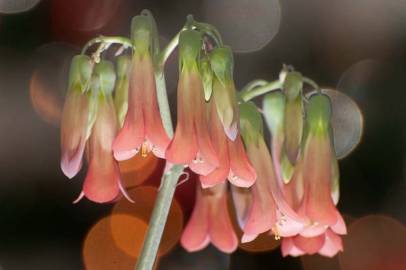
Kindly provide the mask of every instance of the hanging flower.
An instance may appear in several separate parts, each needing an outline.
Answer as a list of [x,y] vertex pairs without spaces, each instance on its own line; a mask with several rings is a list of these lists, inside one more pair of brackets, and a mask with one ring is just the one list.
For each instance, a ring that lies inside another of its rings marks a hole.
[[233,77],[233,72],[234,64],[232,52],[230,47],[221,47],[213,49],[210,53],[210,61],[213,72],[213,93],[216,103],[217,111],[227,137],[233,141],[235,140],[238,134],[238,123],[239,119],[236,92]]
[[203,189],[198,185],[196,190],[196,203],[191,217],[181,237],[181,244],[187,251],[192,252],[202,250],[210,243],[211,243],[221,251],[227,253],[232,253],[238,246],[238,241],[231,222],[227,206],[227,183],[222,183],[210,188]]
[[[280,186],[278,185],[277,178],[272,165],[272,159],[262,135],[262,120],[254,104],[250,103],[245,103],[240,106],[241,118],[241,130],[246,147],[248,156],[254,167],[258,176],[256,182],[251,188],[251,200],[244,200],[251,205],[243,207],[249,210],[245,211],[245,217],[239,217],[244,233],[242,241],[247,242],[254,240],[259,234],[270,230],[277,237],[294,235],[302,230],[305,219],[301,217],[289,206],[284,197]],[[283,230],[278,230],[277,224],[283,224]],[[238,201],[238,194],[234,199]]]
[[179,38],[180,74],[177,97],[177,124],[174,137],[167,149],[166,154],[166,158],[170,163],[190,165],[191,170],[201,175],[207,175],[219,166],[219,159],[211,141],[208,128],[207,111],[204,96],[203,83],[200,75],[198,61],[202,44],[202,34],[194,30],[186,30],[181,33]]
[[216,106],[217,99],[213,96],[209,102],[210,133],[214,148],[217,150],[220,162],[219,166],[212,172],[205,176],[201,176],[200,180],[203,187],[210,187],[223,182],[227,179],[234,185],[242,187],[250,187],[255,181],[256,177],[256,173],[249,160],[245,152],[244,146],[242,142],[239,134],[237,134],[235,140],[233,141],[227,137],[217,113]]
[[69,81],[69,88],[63,109],[61,124],[61,168],[64,174],[70,178],[74,177],[80,170],[82,166],[82,158],[91,125],[88,93],[86,93],[92,71],[92,64],[90,58],[82,55],[78,55],[73,58],[70,70]]
[[133,39],[135,46],[132,62],[132,68],[130,78],[128,101],[128,109],[124,123],[113,144],[114,155],[117,160],[124,160],[129,159],[135,155],[141,150],[142,155],[146,156],[148,152],[152,151],[157,157],[164,158],[166,149],[170,141],[163,126],[161,117],[157,101],[156,84],[154,72],[153,57],[153,50],[155,47],[155,36],[156,30],[151,21],[151,17],[141,15],[134,18],[132,24]]
[[97,107],[97,111],[94,123],[87,146],[89,165],[82,191],[75,203],[85,197],[92,201],[100,203],[108,202],[117,198],[120,191],[129,199],[124,190],[121,184],[120,172],[117,161],[113,158],[112,144],[117,132],[118,127],[118,123],[112,96],[112,92],[115,80],[115,76],[113,66],[110,62],[102,61],[95,66],[91,89],[92,97]]

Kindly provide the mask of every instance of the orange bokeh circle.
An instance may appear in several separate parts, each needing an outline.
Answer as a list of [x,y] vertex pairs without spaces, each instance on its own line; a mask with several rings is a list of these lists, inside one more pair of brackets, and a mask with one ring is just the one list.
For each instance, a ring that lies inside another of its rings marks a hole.
[[146,181],[154,172],[157,168],[160,160],[151,153],[144,157],[139,153],[129,160],[121,161],[119,163],[120,170],[123,182],[123,185],[127,188],[138,186]]
[[[154,205],[157,196],[158,190],[156,187],[148,186],[139,186],[141,187],[134,188],[128,191],[129,195],[136,203],[132,203],[124,199],[117,202],[112,211],[111,226],[113,232],[118,232],[121,226],[119,221],[116,220],[116,216],[121,214],[130,215],[148,224]],[[180,206],[176,199],[174,199],[171,206],[159,249],[158,256],[166,255],[179,241],[183,228],[183,214]],[[118,236],[113,237],[116,241],[117,246],[131,256],[139,256],[134,252],[134,248],[129,246],[126,240],[121,238],[122,236],[119,232]],[[144,239],[144,235],[142,235],[142,240]]]

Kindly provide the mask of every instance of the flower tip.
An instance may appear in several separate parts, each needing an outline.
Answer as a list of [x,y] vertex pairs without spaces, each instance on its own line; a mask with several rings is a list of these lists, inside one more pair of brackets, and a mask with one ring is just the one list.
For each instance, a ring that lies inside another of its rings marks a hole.
[[81,167],[81,162],[67,161],[66,159],[62,159],[61,163],[60,164],[61,169],[65,176],[71,179],[80,171]]
[[80,201],[82,200],[82,199],[85,195],[86,194],[82,191],[79,195],[72,203],[72,204],[76,204]]
[[230,140],[235,141],[237,137],[238,133],[238,129],[237,122],[235,122],[229,127],[224,127],[224,129],[225,133]]
[[252,241],[256,239],[258,235],[256,234],[251,235],[245,234],[244,233],[241,239],[241,243],[247,243]]
[[123,187],[121,182],[119,182],[119,189],[125,198],[131,203],[135,203],[135,202],[129,195],[126,191],[124,187]]

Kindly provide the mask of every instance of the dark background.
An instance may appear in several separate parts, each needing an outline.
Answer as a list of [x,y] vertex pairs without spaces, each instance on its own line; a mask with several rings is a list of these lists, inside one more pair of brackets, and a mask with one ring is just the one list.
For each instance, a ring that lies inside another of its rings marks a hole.
[[[83,269],[81,250],[83,238],[94,223],[109,212],[111,205],[98,205],[85,201],[77,205],[70,204],[80,190],[84,172],[72,180],[65,178],[59,167],[59,131],[56,114],[52,109],[44,111],[33,105],[31,89],[33,71],[40,70],[43,82],[52,91],[46,92],[60,109],[65,91],[67,70],[70,57],[91,38],[101,34],[128,36],[131,17],[146,7],[153,12],[164,44],[183,26],[187,14],[193,14],[197,20],[213,23],[220,29],[226,43],[235,49],[235,80],[239,89],[254,78],[276,79],[283,63],[290,64],[322,86],[339,89],[357,102],[364,116],[364,134],[358,148],[340,163],[341,179],[341,196],[339,208],[345,215],[357,218],[370,214],[378,214],[393,217],[405,225],[406,219],[406,182],[405,178],[406,106],[406,1],[397,0],[324,1],[320,0],[298,1],[242,1],[151,1],[125,0],[119,1],[95,0],[87,1],[43,0],[32,9],[14,14],[0,14],[0,259],[0,269]],[[203,266],[208,257],[216,259],[212,269],[304,269],[300,259],[282,258],[279,250],[266,253],[250,253],[240,250],[228,257],[213,250],[197,255],[188,255],[179,248],[161,260],[161,269],[209,269],[195,266],[200,261]],[[177,68],[176,57],[171,57],[167,65],[168,89],[172,103],[175,97]]]

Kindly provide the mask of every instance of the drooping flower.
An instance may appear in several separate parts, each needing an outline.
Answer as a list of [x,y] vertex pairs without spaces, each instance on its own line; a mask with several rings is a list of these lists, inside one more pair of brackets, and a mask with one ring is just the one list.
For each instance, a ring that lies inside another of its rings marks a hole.
[[[337,162],[332,144],[332,140],[330,130],[330,105],[328,97],[323,95],[315,95],[310,98],[307,109],[305,141],[302,152],[302,156],[296,165],[294,174],[291,180],[288,184],[283,185],[283,192],[286,200],[291,207],[301,216],[306,218],[307,222],[299,233],[301,237],[311,238],[324,234],[328,229],[337,234],[346,234],[346,225],[341,215],[338,211],[335,205],[338,203],[339,191],[338,183],[339,179]],[[282,226],[277,226],[280,231]]]
[[[244,200],[251,205],[246,206],[245,216],[238,219],[242,221],[244,234],[242,240],[244,242],[249,242],[256,238],[259,234],[270,230],[277,237],[294,235],[301,231],[305,223],[305,219],[299,216],[289,205],[285,200],[281,188],[278,184],[276,175],[273,168],[272,158],[267,147],[262,134],[262,125],[261,118],[254,104],[250,103],[245,103],[240,105],[241,119],[241,130],[246,147],[248,156],[254,167],[258,176],[256,182],[251,188],[252,199],[248,200]],[[283,230],[278,230],[277,224],[283,223]],[[238,195],[233,199],[238,200]]]
[[67,177],[72,178],[78,173],[82,166],[82,158],[84,151],[86,142],[90,134],[89,133],[91,126],[91,119],[89,109],[89,102],[88,93],[86,93],[93,67],[89,57],[82,55],[78,55],[73,58],[70,70],[69,81],[69,87],[63,110],[61,124],[61,168],[63,172]]
[[121,184],[120,173],[118,163],[113,157],[112,144],[118,129],[118,123],[113,100],[112,95],[115,79],[113,64],[107,61],[102,61],[95,66],[92,80],[91,93],[91,97],[94,101],[97,108],[97,111],[89,140],[87,144],[88,158],[89,165],[82,191],[75,203],[84,197],[95,202],[102,203],[112,201],[118,197],[120,190],[128,198]]
[[151,151],[158,157],[165,158],[165,151],[170,141],[163,126],[157,100],[156,85],[153,62],[155,43],[155,36],[156,30],[154,24],[149,16],[140,15],[133,18],[132,25],[133,40],[135,47],[132,62],[128,99],[128,109],[123,126],[113,144],[114,155],[117,160],[124,160],[129,159],[135,155],[141,150],[143,156]]
[[210,53],[210,62],[213,73],[213,94],[216,101],[216,105],[219,117],[220,120],[229,139],[233,141],[235,140],[238,134],[238,125],[239,117],[236,93],[233,77],[233,72],[234,64],[232,52],[230,47],[220,47],[213,49]]
[[205,248],[210,242],[221,251],[227,253],[232,253],[238,246],[238,241],[231,222],[227,206],[227,183],[221,183],[213,187],[204,189],[199,185],[197,185],[196,198],[195,206],[191,217],[181,237],[181,244],[187,251],[191,252],[198,251]]
[[210,187],[223,182],[227,179],[234,185],[242,187],[250,187],[255,181],[256,177],[256,173],[247,156],[239,132],[236,136],[235,140],[233,141],[227,137],[225,133],[217,112],[216,106],[217,98],[212,97],[208,104],[210,129],[210,133],[214,148],[216,149],[218,154],[220,163],[219,166],[206,176],[200,176],[200,180],[203,187]]
[[207,110],[205,101],[202,81],[198,66],[198,61],[202,44],[202,34],[194,30],[186,30],[181,33],[179,38],[180,74],[178,85],[177,102],[177,124],[174,137],[169,145],[165,155],[167,160],[172,163],[189,165],[192,170],[201,175],[207,175],[219,166],[219,160],[210,138],[208,127]]
[[299,235],[292,237],[283,238],[281,246],[282,254],[284,257],[289,255],[294,257],[301,256],[306,254],[311,255],[318,253],[323,256],[330,257],[334,257],[339,251],[343,251],[343,245],[341,237],[334,232],[330,229],[327,229],[323,234],[313,237],[307,238]]

